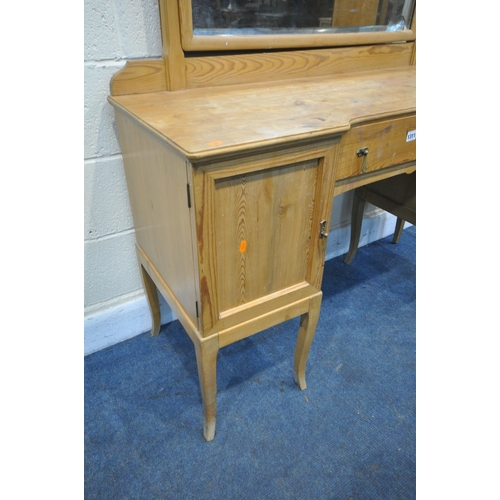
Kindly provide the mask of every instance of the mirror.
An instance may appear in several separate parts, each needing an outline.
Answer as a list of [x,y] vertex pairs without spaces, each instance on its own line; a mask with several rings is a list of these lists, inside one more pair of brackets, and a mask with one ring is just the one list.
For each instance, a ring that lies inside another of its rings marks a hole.
[[415,0],[253,0],[191,0],[192,24],[193,36],[215,36],[220,35],[229,36],[234,35],[239,36],[277,34],[324,34],[378,32],[395,32],[409,29],[414,8]]

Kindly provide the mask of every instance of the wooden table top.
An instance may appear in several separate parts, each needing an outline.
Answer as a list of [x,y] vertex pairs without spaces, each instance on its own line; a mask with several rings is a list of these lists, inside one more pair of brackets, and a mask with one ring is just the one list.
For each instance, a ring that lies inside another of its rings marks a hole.
[[232,153],[245,149],[261,148],[285,142],[306,140],[315,137],[333,136],[346,131],[357,122],[401,115],[416,112],[416,71],[414,66],[277,82],[215,87],[109,97],[110,103],[130,115],[171,144],[190,160],[199,160]]

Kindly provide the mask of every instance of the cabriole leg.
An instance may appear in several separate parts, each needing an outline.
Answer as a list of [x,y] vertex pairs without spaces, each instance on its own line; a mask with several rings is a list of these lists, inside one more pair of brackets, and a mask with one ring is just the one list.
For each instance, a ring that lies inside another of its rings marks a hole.
[[310,301],[309,311],[300,317],[300,324],[294,358],[294,373],[295,381],[301,390],[306,389],[305,370],[306,364],[310,349],[315,333],[319,317],[320,308],[322,299],[322,294],[321,292],[311,298]]
[[158,290],[155,284],[144,267],[140,265],[143,283],[146,294],[149,307],[151,315],[152,323],[151,336],[157,336],[160,330],[161,324],[161,317],[159,299],[158,294]]

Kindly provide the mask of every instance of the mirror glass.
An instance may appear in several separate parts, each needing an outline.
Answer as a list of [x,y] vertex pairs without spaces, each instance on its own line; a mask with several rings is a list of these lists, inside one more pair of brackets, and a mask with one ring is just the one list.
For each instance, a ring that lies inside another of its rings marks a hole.
[[409,29],[415,0],[256,0],[252,1],[242,0],[191,0],[193,28],[193,34],[202,36],[211,35],[303,34],[396,31]]

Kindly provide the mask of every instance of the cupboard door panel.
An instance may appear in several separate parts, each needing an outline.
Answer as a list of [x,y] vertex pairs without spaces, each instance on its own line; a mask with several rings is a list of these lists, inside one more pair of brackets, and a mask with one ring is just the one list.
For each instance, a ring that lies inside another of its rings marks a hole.
[[218,303],[219,313],[223,315],[229,310],[305,282],[311,248],[311,231],[316,189],[318,160],[304,162],[215,180],[215,226]]
[[261,152],[246,157],[236,156],[230,159],[193,166],[192,171],[199,279],[200,332],[203,337],[230,331],[237,326],[245,324],[239,333],[252,330],[254,319],[275,313],[316,295],[320,292],[327,241],[328,221],[331,214],[339,136],[302,145]]

